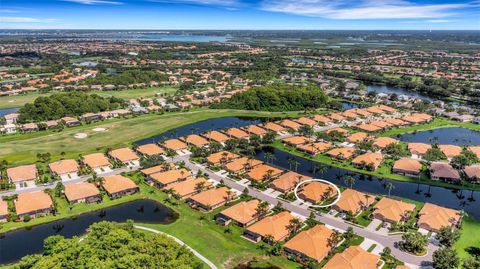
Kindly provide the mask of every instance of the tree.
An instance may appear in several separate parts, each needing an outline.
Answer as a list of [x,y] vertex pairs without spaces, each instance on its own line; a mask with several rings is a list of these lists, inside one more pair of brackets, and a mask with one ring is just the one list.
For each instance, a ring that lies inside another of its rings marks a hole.
[[265,144],[270,144],[274,142],[277,135],[276,133],[272,131],[268,131],[263,137],[262,139],[262,143]]
[[392,182],[387,182],[385,185],[385,187],[388,191],[388,195],[389,197],[391,193],[391,189],[392,191],[395,187]]
[[54,192],[55,197],[60,197],[63,193],[65,188],[64,187],[63,183],[61,181],[57,183],[55,187]]
[[447,160],[447,158],[445,154],[439,149],[437,145],[433,145],[432,148],[428,149],[426,153],[423,157],[423,159],[430,162],[442,160]]
[[433,253],[433,267],[436,269],[446,269],[457,268],[459,265],[460,261],[457,253],[453,249],[446,247],[442,247],[438,249]]
[[290,235],[292,236],[292,235],[296,234],[302,225],[302,222],[297,218],[291,218],[287,227],[288,230]]
[[332,232],[332,233],[328,239],[327,240],[327,245],[332,249],[336,247],[342,240],[342,234],[338,231],[334,229]]
[[344,178],[344,180],[345,184],[351,188],[353,188],[353,184],[354,185],[356,180],[355,177],[354,177],[351,175],[346,175]]
[[470,257],[464,260],[462,265],[462,269],[476,269],[480,268],[480,257],[476,256],[478,257]]
[[255,210],[256,210],[256,214],[258,218],[260,218],[264,216],[268,213],[269,207],[269,206],[268,202],[264,201],[263,201],[259,203],[258,204]]
[[447,247],[452,247],[456,241],[460,238],[460,233],[457,229],[453,229],[450,227],[445,226],[445,227],[440,228],[439,232],[436,234],[436,238],[439,242],[441,244]]
[[402,235],[402,240],[400,243],[401,248],[406,251],[415,254],[420,254],[424,252],[426,247],[428,243],[428,236],[424,235],[417,231],[412,232],[406,233]]

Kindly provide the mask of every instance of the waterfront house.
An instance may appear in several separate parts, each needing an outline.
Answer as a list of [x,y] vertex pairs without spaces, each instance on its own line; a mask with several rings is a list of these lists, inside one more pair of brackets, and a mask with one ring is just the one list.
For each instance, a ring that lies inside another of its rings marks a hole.
[[19,114],[20,113],[9,113],[11,114],[7,114],[3,116],[5,120],[5,122],[7,125],[10,124],[16,124],[18,122]]
[[64,192],[66,198],[69,203],[81,203],[79,202],[92,203],[102,201],[102,197],[98,189],[93,183],[85,182],[79,182],[77,183],[73,183],[65,184],[65,188]]
[[468,150],[472,151],[471,152],[475,153],[478,158],[480,158],[480,146],[471,146],[467,148],[469,149]]
[[112,175],[103,177],[102,186],[109,196],[111,198],[118,198],[126,195],[130,195],[135,193],[139,191],[139,187],[130,179],[120,175]]
[[405,176],[414,177],[418,178],[420,176],[422,168],[422,164],[417,160],[409,159],[400,159],[396,161],[395,162],[393,166],[393,173],[399,174]]
[[112,168],[112,165],[109,161],[107,157],[102,153],[95,153],[91,154],[85,155],[80,159],[82,163],[87,166],[91,169],[97,174],[102,174],[107,173],[112,171],[111,166]]
[[315,181],[316,182],[311,182],[307,184],[303,185],[302,189],[298,193],[298,197],[303,200],[311,203],[316,204],[322,201],[327,200],[337,195],[337,190],[329,184],[321,182]]
[[164,141],[163,144],[162,144],[164,148],[168,150],[179,151],[184,150],[188,148],[187,144],[183,142],[178,139],[171,139]]
[[276,123],[272,122],[268,122],[264,124],[263,127],[264,128],[270,131],[272,131],[276,133],[284,132],[286,129],[286,128]]
[[445,155],[449,160],[456,156],[460,155],[462,151],[462,147],[454,145],[438,145],[438,147]]
[[330,252],[335,246],[333,246],[328,242],[333,233],[333,231],[324,225],[317,225],[312,228],[302,231],[284,244],[284,251],[286,255],[292,255],[297,257],[303,261],[307,261],[310,259],[320,262],[327,257]]
[[171,184],[189,179],[192,175],[191,172],[183,168],[180,169],[174,169],[156,173],[152,174],[151,173],[147,179],[147,181],[148,181],[154,185],[159,188],[163,188]]
[[109,156],[116,161],[117,161],[129,167],[138,167],[140,166],[139,157],[132,149],[126,147],[124,148],[116,149],[109,152]]
[[209,131],[211,132],[207,132],[202,135],[203,136],[209,141],[213,141],[212,140],[222,144],[226,142],[229,138],[228,136],[218,131]]
[[367,208],[375,201],[375,197],[352,189],[347,189],[342,192],[339,200],[336,204],[331,207],[338,212],[342,212],[346,213],[349,212],[354,216],[358,214],[363,210]]
[[233,221],[237,225],[241,227],[246,227],[258,220],[261,216],[257,210],[258,207],[261,201],[254,199],[249,201],[243,201],[239,203],[224,210],[217,214],[215,218],[217,223],[224,225],[228,225]]
[[323,269],[377,269],[381,265],[381,261],[379,256],[369,252],[363,249],[359,246],[351,246],[340,253],[335,254],[323,267]]
[[267,134],[267,130],[264,129],[256,125],[250,125],[243,128],[249,135],[253,134],[257,135],[261,137]]
[[432,147],[430,144],[420,143],[408,143],[408,149],[414,158],[422,158]]
[[373,216],[375,218],[392,224],[406,221],[410,217],[411,213],[415,210],[415,204],[406,203],[402,201],[393,199],[387,197],[383,197],[374,207]]
[[196,134],[185,136],[183,140],[189,145],[197,147],[203,147],[209,144],[209,141],[202,137]]
[[386,121],[385,122],[397,127],[400,126],[408,125],[408,123],[400,119],[396,118],[386,118],[382,120]]
[[293,191],[296,186],[301,182],[307,180],[312,179],[311,177],[305,176],[298,173],[292,171],[288,171],[287,173],[281,175],[270,183],[269,187],[275,190],[283,193],[287,193]]
[[223,205],[232,200],[236,197],[236,194],[226,187],[221,187],[219,188],[215,188],[203,191],[188,198],[188,202],[191,207],[206,212],[208,212]]
[[81,124],[79,120],[75,118],[71,117],[67,117],[69,116],[61,118],[61,120],[65,126],[70,127],[79,126]]
[[359,168],[366,168],[368,169],[375,170],[379,167],[383,160],[383,155],[380,153],[367,152],[367,153],[358,156],[353,159],[352,162],[353,165]]
[[67,159],[69,160],[60,160],[49,164],[49,168],[52,173],[53,174],[59,177],[62,181],[79,178],[78,177],[78,173],[79,169],[78,165],[76,161],[72,159]]
[[335,148],[325,153],[332,158],[334,158],[342,160],[351,158],[354,154],[355,153],[355,149],[350,147],[338,147],[340,148]]
[[31,164],[33,165],[28,165],[18,166],[13,168],[9,168],[6,170],[7,176],[10,182],[14,184],[16,189],[28,188],[33,187],[35,186],[35,182],[38,177],[38,172],[36,166],[36,165]]
[[313,142],[315,143],[311,143],[300,145],[297,146],[297,150],[305,152],[312,155],[316,155],[324,152],[331,148],[333,144],[329,142]]
[[212,183],[204,178],[199,177],[194,179],[176,182],[169,185],[165,187],[166,190],[170,190],[171,191],[180,197],[180,199],[184,199],[196,194],[204,190],[209,189],[212,185]]
[[22,221],[27,214],[30,218],[34,218],[49,214],[54,210],[53,203],[52,199],[51,199],[50,195],[42,191],[38,191],[34,192],[30,192],[22,193],[18,194],[17,198],[14,202],[17,215]]
[[136,147],[136,151],[141,155],[145,157],[147,157],[158,156],[164,154],[165,152],[162,148],[157,145],[152,143],[153,144],[150,144],[140,145]]
[[291,129],[297,131],[302,125],[294,121],[289,119],[287,119],[277,122],[280,125],[288,129]]
[[399,142],[398,140],[388,137],[379,137],[373,140],[373,146],[380,149],[384,149],[388,146],[392,144],[398,144]]
[[261,164],[254,167],[249,171],[248,171],[246,175],[250,180],[259,182],[267,180],[268,181],[276,178],[285,171],[276,168],[274,167],[269,165],[263,164]]
[[461,177],[458,171],[452,167],[449,163],[445,162],[432,162],[429,169],[430,171],[430,176],[432,180],[438,180],[451,183],[456,183],[460,182],[461,178]]
[[466,177],[468,181],[476,183],[480,183],[480,165],[475,165],[467,166],[464,168],[464,172]]
[[224,164],[240,157],[239,155],[228,151],[222,151],[215,153],[211,154],[206,158],[208,163],[212,165],[223,164]]
[[247,139],[249,138],[249,134],[246,132],[238,128],[230,128],[226,130],[225,133],[229,138],[243,139]]
[[246,229],[243,234],[243,237],[256,243],[261,241],[264,237],[271,236],[273,241],[283,241],[289,234],[289,229],[290,221],[295,218],[292,214],[286,211],[284,211],[277,214],[263,218],[263,219],[253,224]]
[[8,221],[9,212],[8,211],[8,205],[7,201],[0,199],[0,222],[4,222]]
[[246,157],[241,157],[225,164],[225,170],[226,170],[231,173],[239,174],[249,170],[255,167],[255,166],[263,164],[263,162],[262,161]]
[[311,139],[305,136],[291,136],[289,137],[283,138],[282,141],[284,143],[295,147],[309,142],[311,141]]
[[460,211],[448,208],[443,207],[433,204],[429,203],[425,203],[423,207],[420,211],[418,221],[417,223],[418,227],[432,232],[437,232],[443,227],[456,227],[460,224],[461,216]]

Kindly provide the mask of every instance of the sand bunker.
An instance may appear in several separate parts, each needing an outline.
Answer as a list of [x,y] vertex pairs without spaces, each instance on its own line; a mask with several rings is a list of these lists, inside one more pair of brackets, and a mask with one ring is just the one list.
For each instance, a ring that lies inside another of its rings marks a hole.
[[102,127],[96,127],[98,128],[94,128],[93,131],[98,132],[102,132],[107,131],[107,129]]
[[85,133],[77,133],[73,136],[78,139],[83,139],[89,136]]

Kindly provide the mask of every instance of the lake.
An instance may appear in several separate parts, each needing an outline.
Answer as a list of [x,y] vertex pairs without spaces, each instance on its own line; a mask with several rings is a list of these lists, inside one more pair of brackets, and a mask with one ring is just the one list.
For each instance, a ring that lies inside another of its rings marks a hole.
[[472,130],[466,128],[454,127],[449,127],[445,128],[440,128],[431,130],[423,131],[412,133],[402,134],[395,137],[400,140],[406,142],[413,142],[433,144],[435,143],[442,144],[449,144],[461,146],[480,145],[480,132]]
[[32,227],[32,228],[16,230],[5,234],[0,239],[0,264],[12,263],[27,255],[42,252],[44,239],[53,235],[61,235],[66,237],[70,237],[82,235],[91,224],[101,221],[107,221],[124,222],[131,219],[137,223],[151,223],[168,224],[174,222],[178,216],[173,210],[163,205],[152,200],[139,200],[130,202],[88,213],[83,214],[73,218],[62,219],[57,221]]
[[433,99],[427,95],[421,94],[417,92],[409,91],[405,89],[401,88],[382,85],[370,85],[367,87],[367,91],[370,92],[375,91],[373,92],[389,94],[395,93],[399,96],[402,95],[411,96],[409,97],[417,98],[422,100],[433,101]]
[[18,107],[14,108],[10,108],[4,109],[0,109],[0,117],[8,114],[17,112],[21,109]]

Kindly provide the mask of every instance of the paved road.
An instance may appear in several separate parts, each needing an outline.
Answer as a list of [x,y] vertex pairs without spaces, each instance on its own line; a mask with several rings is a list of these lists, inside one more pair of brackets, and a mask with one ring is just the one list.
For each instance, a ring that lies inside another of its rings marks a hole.
[[[362,228],[346,223],[342,220],[327,214],[317,214],[316,219],[321,222],[340,230],[347,230],[348,227],[352,227],[355,233],[361,236],[376,242],[377,245],[388,247],[392,250],[392,254],[397,258],[409,264],[417,266],[430,266],[432,259],[432,254],[438,247],[433,244],[428,244],[429,253],[423,257],[414,256],[404,252],[398,248],[397,244],[401,239],[401,235],[384,235],[377,233],[379,232]],[[309,217],[311,211],[300,206],[281,200],[250,187],[247,187],[237,182],[226,177],[221,176],[203,167],[189,161],[189,155],[175,157],[173,162],[183,161],[187,167],[191,169],[195,173],[200,170],[214,180],[219,182],[223,179],[224,184],[231,188],[241,192],[246,188],[248,188],[249,195],[258,199],[269,202],[270,204],[275,205],[279,202],[281,202],[284,208],[298,215],[300,215],[306,218]]]
[[175,241],[182,246],[184,246],[190,250],[193,254],[205,263],[212,269],[218,269],[213,263],[195,250],[179,239],[173,236],[154,229],[137,225],[134,225],[135,228],[151,232],[159,234],[163,234],[171,238]]

